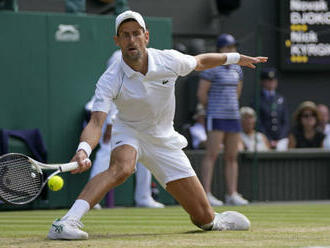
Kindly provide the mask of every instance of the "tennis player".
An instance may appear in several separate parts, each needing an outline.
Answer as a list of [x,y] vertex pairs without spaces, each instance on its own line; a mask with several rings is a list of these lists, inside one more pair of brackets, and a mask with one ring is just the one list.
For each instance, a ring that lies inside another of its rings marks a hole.
[[267,57],[251,57],[235,53],[220,54],[216,53],[202,54],[195,56],[184,55],[174,50],[159,50],[147,47],[149,40],[149,34],[142,16],[138,12],[126,11],[117,17],[115,23],[116,35],[113,39],[122,52],[122,59],[110,66],[100,78],[96,86],[95,96],[96,96],[90,121],[82,133],[77,151],[72,160],[79,162],[79,168],[72,173],[80,173],[89,169],[91,164],[83,161],[97,145],[101,135],[102,127],[112,102],[116,104],[119,112],[113,126],[112,141],[112,153],[109,169],[97,175],[89,181],[71,208],[63,218],[54,221],[48,235],[49,239],[88,239],[88,234],[81,230],[82,225],[80,220],[94,205],[100,201],[109,190],[124,182],[134,172],[136,162],[140,161],[149,169],[164,188],[180,203],[190,216],[193,223],[204,230],[248,230],[251,222],[243,215],[234,211],[230,211],[215,214],[208,201],[204,190],[182,149],[187,145],[187,140],[173,129],[173,120],[175,109],[175,97],[174,93],[175,81],[178,76],[184,76],[195,70],[199,71],[225,64],[235,64],[255,68],[255,63],[267,62]]

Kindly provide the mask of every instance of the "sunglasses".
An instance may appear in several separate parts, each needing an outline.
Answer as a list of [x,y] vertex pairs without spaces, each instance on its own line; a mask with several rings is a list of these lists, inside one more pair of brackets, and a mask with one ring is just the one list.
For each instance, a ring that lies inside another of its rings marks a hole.
[[307,118],[316,117],[315,114],[302,114],[301,116],[302,118],[306,118],[307,120]]

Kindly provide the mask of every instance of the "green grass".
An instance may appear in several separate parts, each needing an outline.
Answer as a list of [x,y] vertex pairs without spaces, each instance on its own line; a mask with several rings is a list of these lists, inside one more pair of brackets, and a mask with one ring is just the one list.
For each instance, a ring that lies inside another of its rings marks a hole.
[[89,212],[84,218],[85,229],[89,234],[89,241],[52,241],[45,239],[51,223],[55,218],[60,217],[67,211],[63,210],[17,211],[0,212],[0,247],[10,248],[15,247],[30,248],[47,247],[58,247],[62,248],[69,247],[95,247],[99,248],[106,247],[223,247],[289,247],[330,246],[330,204],[288,204],[282,205],[274,204],[258,205],[243,207],[222,207],[215,209],[219,212],[231,209],[244,213],[251,220],[252,226],[250,231],[203,232],[190,223],[188,216],[180,207],[169,207],[162,209],[125,208],[107,209]]

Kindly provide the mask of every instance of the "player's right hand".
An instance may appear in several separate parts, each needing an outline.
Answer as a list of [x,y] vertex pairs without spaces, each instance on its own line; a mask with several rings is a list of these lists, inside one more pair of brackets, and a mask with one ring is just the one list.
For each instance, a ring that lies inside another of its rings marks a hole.
[[88,170],[91,166],[91,162],[88,158],[86,152],[82,150],[79,150],[74,156],[71,161],[72,162],[78,162],[79,167],[71,172],[73,174],[81,173]]
[[243,66],[245,66],[253,69],[257,67],[253,64],[264,63],[266,63],[268,61],[268,57],[252,57],[241,54],[240,57],[240,61],[239,59],[238,65]]

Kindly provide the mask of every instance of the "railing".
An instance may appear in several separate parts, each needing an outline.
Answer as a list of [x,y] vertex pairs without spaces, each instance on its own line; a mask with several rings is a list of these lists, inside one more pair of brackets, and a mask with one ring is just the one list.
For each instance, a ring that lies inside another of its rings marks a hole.
[[[252,152],[242,152],[239,156],[239,192],[250,200],[259,201],[275,201],[298,200],[318,200],[330,198],[330,192],[329,188],[330,184],[330,151],[319,149],[295,149],[284,152],[264,152],[256,154]],[[225,188],[222,155],[221,153],[215,165],[212,187],[213,193],[222,200],[225,193]],[[200,176],[200,172],[201,162],[205,151],[199,150],[197,151],[186,151],[187,156],[189,157],[193,167],[196,171],[197,175]]]

